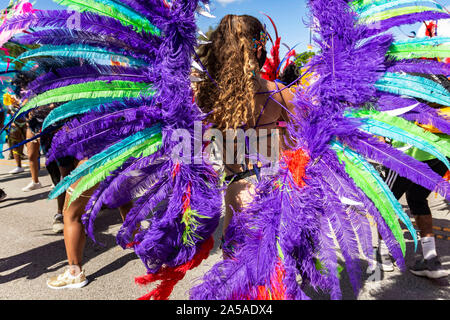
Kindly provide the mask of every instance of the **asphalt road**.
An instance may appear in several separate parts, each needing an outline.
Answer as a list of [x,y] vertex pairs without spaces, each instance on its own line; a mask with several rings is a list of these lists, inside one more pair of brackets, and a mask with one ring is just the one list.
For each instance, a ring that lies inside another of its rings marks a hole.
[[[17,175],[11,175],[7,172],[15,167],[12,161],[0,160],[0,186],[8,193],[8,198],[0,204],[0,300],[133,300],[145,294],[151,287],[139,287],[134,282],[134,277],[145,274],[145,268],[131,250],[124,250],[115,244],[115,236],[121,224],[119,213],[113,210],[104,210],[97,219],[97,239],[106,246],[98,246],[88,239],[85,251],[85,269],[90,283],[82,289],[62,290],[51,290],[46,285],[46,281],[49,277],[63,272],[67,265],[63,236],[52,234],[52,218],[56,211],[56,200],[46,200],[51,186],[51,181],[45,169],[41,170],[40,180],[44,188],[26,193],[20,190],[31,181],[29,170]],[[350,287],[346,273],[342,272],[343,299],[383,300],[410,299],[428,300],[437,299],[450,299],[450,287],[447,279],[433,282],[427,279],[416,277],[408,272],[402,273],[396,268],[395,272],[384,273],[378,269],[373,273],[364,273],[368,263],[362,261],[363,275],[363,287],[357,298]],[[431,194],[430,199],[437,236],[437,249],[445,268],[450,274],[450,208],[442,199]],[[186,277],[176,286],[170,300],[186,300],[189,296],[189,289],[213,264],[222,257],[217,242],[210,257],[198,268],[189,272]],[[410,266],[421,252],[420,246],[415,254],[411,237],[408,237],[406,263]],[[307,290],[313,299],[329,299],[326,295]]]

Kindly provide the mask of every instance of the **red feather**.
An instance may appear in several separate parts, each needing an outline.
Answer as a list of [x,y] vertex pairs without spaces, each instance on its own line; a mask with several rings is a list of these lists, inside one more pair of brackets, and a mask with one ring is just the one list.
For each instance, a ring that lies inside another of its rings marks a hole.
[[213,249],[214,241],[212,237],[205,241],[202,245],[199,252],[195,255],[193,259],[182,265],[175,267],[163,267],[157,274],[148,274],[141,277],[137,277],[135,280],[136,284],[141,285],[146,285],[162,279],[162,281],[155,289],[138,299],[139,300],[149,300],[153,298],[156,300],[167,300],[172,292],[176,284],[184,278],[187,272],[199,266],[203,260],[207,259],[211,250]]
[[278,67],[280,64],[280,50],[281,38],[277,38],[274,46],[272,47],[271,52],[271,57],[266,60],[265,64],[261,73],[262,78],[269,81],[275,81],[279,76]]
[[283,153],[283,159],[292,175],[295,182],[300,188],[306,186],[304,180],[306,171],[306,167],[310,160],[310,157],[301,149],[295,150],[297,151],[288,150]]

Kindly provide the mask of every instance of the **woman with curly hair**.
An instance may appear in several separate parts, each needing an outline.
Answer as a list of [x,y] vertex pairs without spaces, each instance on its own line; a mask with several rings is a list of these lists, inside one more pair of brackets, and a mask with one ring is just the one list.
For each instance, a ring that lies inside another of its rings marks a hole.
[[[286,132],[285,127],[294,108],[290,102],[293,96],[290,90],[285,90],[283,85],[262,79],[260,73],[266,59],[267,54],[265,46],[268,36],[264,26],[258,19],[247,15],[227,15],[221,21],[219,25],[210,37],[210,43],[200,48],[198,56],[208,72],[210,79],[197,84],[197,102],[199,106],[208,116],[207,120],[213,124],[215,128],[227,134],[226,145],[233,144],[236,153],[235,141],[230,141],[228,131],[239,129],[245,130],[254,129],[259,140],[267,138],[267,150],[258,150],[258,154],[268,154],[273,146],[281,145],[280,149],[285,149]],[[234,212],[238,212],[252,201],[255,185],[263,169],[259,160],[255,166],[249,154],[243,162],[235,161],[227,153],[224,157],[227,186],[225,198],[226,211],[224,222],[224,237]],[[277,129],[281,132],[276,141],[270,138],[266,133]],[[237,148],[250,148],[246,142],[244,146],[238,144]]]

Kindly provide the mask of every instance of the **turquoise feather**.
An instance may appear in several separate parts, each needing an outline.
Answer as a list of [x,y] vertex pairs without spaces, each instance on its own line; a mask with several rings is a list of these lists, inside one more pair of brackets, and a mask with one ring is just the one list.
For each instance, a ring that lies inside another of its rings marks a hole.
[[157,125],[139,132],[129,137],[128,137],[108,148],[104,151],[95,155],[87,161],[75,169],[70,175],[65,178],[53,189],[49,195],[49,199],[54,199],[68,189],[71,185],[97,168],[101,167],[101,166],[119,156],[128,150],[142,143],[160,133],[161,133],[161,125],[157,123]]
[[124,99],[106,98],[96,98],[92,99],[84,99],[72,101],[66,103],[51,111],[45,120],[43,124],[42,129],[43,130],[59,121],[66,119],[73,116],[78,115],[94,110],[98,108],[102,105],[110,102],[123,100]]
[[376,82],[375,87],[380,91],[392,93],[398,95],[404,95],[423,99],[432,102],[447,106],[450,106],[450,94],[443,86],[431,80],[422,77],[403,74],[391,73],[387,72],[383,77]]
[[71,45],[63,45],[59,46],[51,45],[45,45],[37,49],[28,51],[19,56],[20,59],[32,58],[42,56],[55,56],[77,58],[85,59],[101,65],[111,65],[112,61],[116,61],[127,64],[131,66],[148,66],[148,64],[144,61],[109,51],[103,48],[80,44],[75,44]]
[[393,42],[392,46],[401,46],[420,45],[429,45],[436,46],[444,44],[448,44],[450,41],[450,37],[443,37],[437,36],[435,37],[422,37],[404,40],[401,40]]
[[404,211],[401,205],[395,197],[391,190],[372,165],[364,159],[364,157],[352,150],[348,148],[344,148],[342,144],[334,140],[330,143],[333,149],[343,151],[346,156],[353,162],[362,166],[377,182],[386,197],[393,208],[396,214],[407,227],[411,234],[414,240],[416,250],[417,248],[417,235],[415,230],[410,219]]
[[0,76],[9,77],[13,78],[16,74],[16,71],[14,70],[9,70],[9,72],[8,73],[4,73],[0,74]]
[[429,143],[423,139],[404,130],[386,123],[372,119],[365,118],[367,119],[361,119],[362,123],[360,129],[375,135],[385,137],[405,143],[412,145],[420,149],[433,155],[440,160],[445,163],[450,171],[450,164],[446,157],[442,154],[438,148]]

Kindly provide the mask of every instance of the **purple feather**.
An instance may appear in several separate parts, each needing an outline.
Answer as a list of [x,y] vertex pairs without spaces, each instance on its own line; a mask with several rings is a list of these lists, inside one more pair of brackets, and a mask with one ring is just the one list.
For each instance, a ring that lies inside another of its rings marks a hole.
[[325,192],[325,197],[327,204],[327,206],[324,211],[329,220],[339,245],[347,267],[347,271],[355,294],[357,296],[360,288],[361,272],[358,262],[359,253],[358,250],[358,245],[355,234],[349,219],[341,203],[328,184],[323,182],[322,187]]
[[394,27],[403,25],[414,24],[419,22],[431,20],[448,19],[450,15],[447,13],[432,11],[426,11],[422,12],[404,15],[399,16],[376,22],[372,24],[368,25],[368,32],[367,36],[372,36],[386,31]]
[[[79,118],[76,118],[68,122],[54,137],[51,148],[48,154],[48,163],[60,157],[71,156],[81,159],[88,158],[120,140],[128,136],[144,129],[152,126],[160,120],[159,116],[159,110],[150,108],[145,105],[138,99],[128,99],[124,102],[119,102],[107,104],[98,110],[90,112]],[[141,104],[141,108],[136,106]]]
[[[86,213],[83,215],[82,220],[85,225],[87,235],[93,240],[95,241],[94,232],[94,222],[98,214],[104,205],[114,208],[117,208],[130,202],[137,196],[138,188],[141,190],[149,185],[147,181],[152,177],[146,176],[143,177],[142,181],[138,182],[134,181],[134,184],[139,184],[141,185],[132,187],[129,180],[125,178],[133,180],[133,176],[129,174],[149,164],[154,157],[148,157],[140,159],[129,159],[119,168],[112,172],[105,180],[101,182],[89,201],[85,209]],[[116,180],[120,180],[118,185],[128,183],[127,188],[123,188],[119,194],[115,193],[120,199],[115,198],[113,205],[111,202],[111,194],[110,190],[114,189]]]
[[119,73],[114,73],[114,69],[110,74],[102,73],[92,70],[89,72],[85,66],[80,68],[74,68],[66,69],[64,74],[58,72],[58,76],[54,73],[49,73],[37,79],[30,84],[29,93],[23,98],[29,98],[34,94],[40,94],[49,90],[77,84],[99,81],[113,81],[117,80],[137,82],[147,82],[148,78],[142,74],[123,71]]
[[[405,264],[403,254],[399,244],[395,238],[392,232],[378,210],[373,203],[362,190],[358,188],[351,178],[348,175],[345,171],[344,165],[338,162],[334,166],[336,171],[341,173],[341,176],[345,176],[347,178],[346,181],[350,184],[349,189],[356,192],[356,200],[362,202],[364,210],[373,218],[377,225],[378,232],[379,232],[386,244],[393,257],[400,269],[405,270]],[[337,158],[334,155],[333,158]]]
[[421,124],[427,125],[431,125],[439,130],[443,133],[450,135],[450,119],[442,114],[442,115],[435,109],[425,104],[421,104],[413,110],[400,116],[407,120],[417,122]]
[[[191,167],[181,165],[180,171],[170,183],[172,186],[172,191],[163,195],[168,200],[159,213],[151,217],[150,222],[150,227],[143,233],[138,233],[134,240],[139,243],[134,246],[135,253],[142,259],[149,272],[158,272],[163,263],[173,267],[185,263],[193,258],[202,242],[210,237],[218,226],[221,212],[221,200],[217,195],[220,190],[211,186],[217,185],[217,178],[213,172],[207,172],[211,169],[199,165]],[[189,184],[191,187],[191,205],[192,209],[197,211],[199,215],[206,217],[204,218],[196,217],[199,225],[195,232],[198,237],[194,239],[195,245],[184,244],[182,237],[184,231],[184,227],[181,221],[183,214],[182,201]],[[209,177],[209,186],[198,177]]]
[[388,63],[393,65],[387,68],[387,72],[397,72],[416,73],[425,74],[450,75],[450,65],[446,63],[436,61],[426,60],[414,60],[412,61],[404,60],[397,61]]
[[[345,171],[344,168],[339,165],[334,165],[339,160],[330,151],[319,160],[318,165],[322,177],[329,185],[333,190],[334,193],[340,198],[346,198],[354,201],[358,201],[358,195],[360,192],[354,184],[351,179]],[[358,214],[358,210],[349,206],[347,210],[348,215],[361,245],[363,252],[368,259],[372,259],[373,254],[372,245],[372,236],[369,223],[365,217]]]
[[278,262],[277,243],[278,230],[280,223],[280,192],[276,190],[271,192],[273,182],[271,178],[261,182],[258,186],[258,193],[251,205],[242,212],[237,212],[234,219],[242,219],[240,232],[246,232],[244,241],[232,260],[225,260],[218,263],[205,275],[201,284],[191,290],[191,299],[257,299],[257,286],[263,286],[270,287],[270,281]]
[[385,166],[395,171],[401,176],[432,191],[435,191],[439,193],[444,197],[450,200],[450,184],[432,170],[424,163],[420,162],[396,149],[384,143],[380,142],[371,136],[362,132],[357,136],[347,137],[341,140],[348,146],[367,158],[383,164]]
[[74,20],[73,12],[56,10],[49,10],[47,11],[41,10],[33,13],[24,14],[10,19],[0,27],[0,32],[16,29],[24,29],[46,27],[56,29],[58,28],[63,29],[67,28],[89,32],[100,35],[108,36],[119,39],[133,48],[138,47],[152,51],[154,47],[158,46],[161,42],[158,38],[144,34],[138,34],[130,27],[123,26],[120,22],[115,19],[87,12],[80,13],[78,17],[80,23],[76,23],[71,26],[67,22]]

